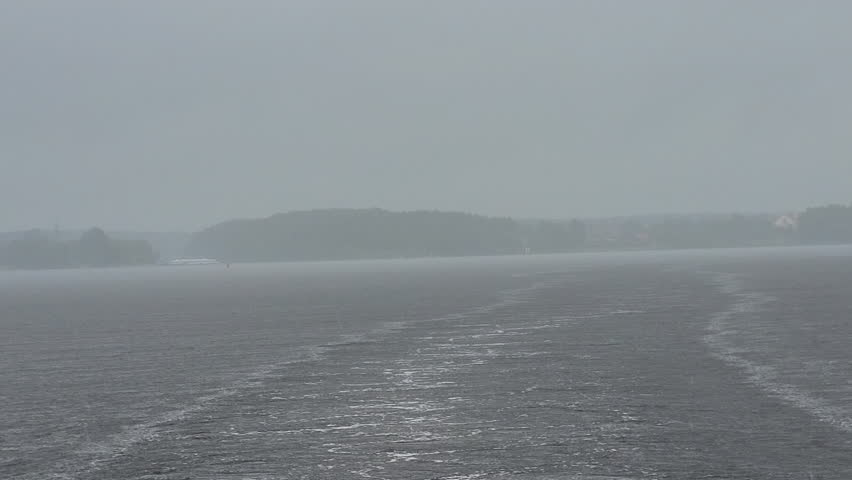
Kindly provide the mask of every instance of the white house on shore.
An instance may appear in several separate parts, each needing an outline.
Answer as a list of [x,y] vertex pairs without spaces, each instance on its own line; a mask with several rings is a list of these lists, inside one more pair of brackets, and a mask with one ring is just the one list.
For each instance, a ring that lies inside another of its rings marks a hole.
[[774,222],[774,226],[777,228],[787,230],[797,230],[799,223],[799,215],[798,211],[797,213],[785,214],[777,218]]

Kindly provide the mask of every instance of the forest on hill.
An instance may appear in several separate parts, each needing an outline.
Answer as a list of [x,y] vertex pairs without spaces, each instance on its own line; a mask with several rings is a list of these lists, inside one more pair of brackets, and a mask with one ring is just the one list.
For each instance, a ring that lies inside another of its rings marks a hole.
[[159,257],[149,243],[144,240],[111,238],[101,228],[92,228],[80,235],[79,239],[66,239],[41,230],[31,230],[14,235],[7,241],[0,244],[0,266],[9,268],[22,269],[69,268],[86,266],[95,267],[153,264]]
[[287,212],[264,218],[225,221],[189,236],[182,234],[149,234],[126,232],[108,235],[98,227],[81,233],[36,230],[0,234],[0,268],[57,268],[151,264],[160,259],[151,242],[167,260],[181,256],[214,258],[224,262],[286,261],[493,255],[533,253],[557,253],[596,250],[704,248],[830,244],[852,244],[852,205],[829,205],[809,208],[800,213],[780,216],[767,214],[671,215],[576,220],[520,220],[455,212],[429,211],[396,212],[380,209],[333,209]]
[[187,246],[186,255],[216,258],[222,261],[277,261],[518,254],[527,253],[558,253],[588,250],[709,248],[852,243],[852,206],[832,205],[809,208],[800,214],[790,216],[787,223],[779,223],[779,216],[766,214],[688,215],[665,215],[644,219],[640,217],[576,220],[519,220],[455,212],[429,211],[396,212],[380,209],[338,209],[299,211],[277,214],[266,218],[233,220],[220,223],[193,235]]
[[517,222],[508,218],[495,218],[462,213],[425,211],[409,212],[394,212],[378,209],[334,209],[290,212],[261,219],[232,220],[214,226],[193,235],[187,248],[188,255],[215,258],[224,261],[270,261],[416,257],[433,256],[494,255],[520,253],[520,234]]

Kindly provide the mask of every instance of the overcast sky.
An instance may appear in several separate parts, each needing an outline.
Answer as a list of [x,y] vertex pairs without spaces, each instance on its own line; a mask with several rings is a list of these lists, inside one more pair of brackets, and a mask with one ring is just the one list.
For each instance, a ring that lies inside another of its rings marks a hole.
[[579,217],[672,212],[785,211],[823,203],[852,201],[852,1],[756,1],[400,1],[223,1],[203,0],[115,2],[7,0],[0,5],[0,230],[57,225],[68,228],[98,225],[111,229],[190,230],[234,217],[257,217],[288,210],[333,207],[461,210],[487,214],[533,217]]

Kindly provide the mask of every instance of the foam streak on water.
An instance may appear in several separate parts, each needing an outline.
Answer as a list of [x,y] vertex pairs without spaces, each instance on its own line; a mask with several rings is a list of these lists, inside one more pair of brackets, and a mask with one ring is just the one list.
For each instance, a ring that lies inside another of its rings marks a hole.
[[807,412],[821,421],[846,432],[852,433],[852,413],[849,409],[834,405],[827,400],[798,386],[783,381],[777,367],[746,358],[750,350],[735,345],[732,339],[738,335],[743,335],[739,328],[752,317],[760,314],[769,305],[777,299],[773,296],[762,292],[747,291],[742,278],[738,275],[726,273],[714,273],[713,278],[714,283],[720,292],[733,297],[733,302],[727,309],[713,315],[707,327],[707,334],[702,338],[715,357],[744,372],[749,382],[775,397]]
[[292,272],[290,266],[200,274],[185,282],[161,270],[139,277],[128,271],[128,283],[100,281],[84,288],[69,280],[46,292],[23,286],[0,288],[0,411],[0,478],[83,480],[329,480],[370,478],[388,480],[581,480],[714,478],[791,480],[852,478],[849,461],[852,361],[848,349],[852,263],[784,260],[732,261],[581,265],[569,257],[524,260],[525,266],[470,267],[466,264],[412,271],[409,265],[363,266],[356,272]]
[[[311,362],[322,358],[327,349],[365,341],[374,341],[405,328],[414,320],[396,320],[385,322],[380,327],[365,333],[342,335],[339,340],[321,345],[303,347],[283,361],[258,368],[244,377],[223,386],[214,392],[198,397],[191,403],[184,405],[145,421],[125,428],[119,433],[97,442],[89,442],[76,449],[70,457],[49,468],[49,472],[20,476],[21,480],[40,479],[73,480],[88,478],[111,461],[123,455],[138,444],[156,441],[173,424],[187,420],[265,380],[274,376],[294,363]],[[530,286],[502,291],[494,302],[459,312],[419,321],[426,322],[463,321],[468,318],[483,316],[507,307],[523,303],[538,289],[552,285],[553,281],[534,282]],[[413,371],[399,371],[388,374],[398,376],[399,385],[408,385],[416,382]],[[413,405],[414,410],[429,409],[422,405]]]
[[125,453],[137,444],[155,441],[161,436],[164,427],[186,419],[204,410],[214,403],[223,401],[293,363],[315,360],[322,353],[319,347],[305,347],[292,355],[290,359],[271,365],[264,365],[245,377],[223,386],[214,392],[197,397],[192,403],[178,407],[149,419],[147,421],[126,427],[120,433],[112,435],[103,441],[85,443],[73,451],[68,458],[52,466],[47,473],[42,472],[22,476],[21,479],[55,479],[60,480],[81,479],[96,471],[105,463]]

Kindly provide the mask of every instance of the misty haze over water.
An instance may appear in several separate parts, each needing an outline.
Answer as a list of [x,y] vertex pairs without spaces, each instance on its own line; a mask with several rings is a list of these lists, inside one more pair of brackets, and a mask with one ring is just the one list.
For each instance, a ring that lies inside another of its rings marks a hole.
[[846,25],[852,5],[834,0],[812,4],[794,1],[513,2],[509,1],[416,3],[376,0],[361,2],[231,2],[220,0],[150,1],[143,4],[85,0],[73,2],[5,2],[0,8],[0,58],[4,67],[0,117],[0,231],[37,227],[81,229],[96,225],[109,230],[194,231],[231,218],[261,217],[284,211],[339,207],[445,210],[524,218],[579,218],[655,213],[724,212],[788,212],[815,205],[849,202],[850,138],[844,131],[852,106],[846,87],[852,79],[852,64],[846,60],[852,37]]
[[463,2],[206,0],[127,2],[80,0],[73,2],[6,1],[0,9],[0,477],[21,480],[405,479],[424,480],[852,479],[852,207],[848,178],[852,178],[850,2],[769,1],[467,1]]

